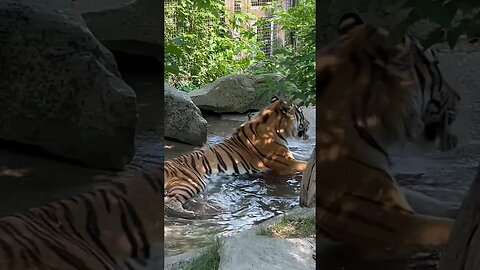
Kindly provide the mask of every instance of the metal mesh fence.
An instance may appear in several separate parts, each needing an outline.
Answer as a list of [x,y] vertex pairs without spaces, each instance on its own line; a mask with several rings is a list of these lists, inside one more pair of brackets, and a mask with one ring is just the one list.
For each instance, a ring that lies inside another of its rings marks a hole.
[[251,6],[265,6],[271,3],[273,1],[271,0],[251,0]]
[[[227,8],[234,12],[250,12],[254,14],[259,18],[268,18],[268,14],[262,11],[262,6],[265,6],[273,2],[279,1],[284,8],[288,8],[293,4],[292,0],[225,0],[225,4]],[[254,29],[258,40],[263,42],[262,51],[266,54],[271,55],[275,44],[284,45],[284,34],[280,27],[271,22],[266,22],[259,25]],[[175,16],[175,12],[177,4],[179,0],[165,0],[165,17],[164,15],[165,23],[165,39],[168,40],[182,33],[186,26],[178,27]],[[215,23],[207,21],[204,22],[214,27]],[[239,33],[232,33],[233,37]]]
[[[168,40],[186,32],[185,30],[189,27],[188,21],[183,25],[179,26],[177,22],[175,14],[176,12],[179,1],[183,0],[165,0],[164,8],[165,34],[165,40]],[[204,22],[207,26],[214,27],[219,23],[211,20],[205,20]]]
[[275,42],[278,42],[277,33],[278,32],[278,28],[276,24],[272,22],[265,22],[258,26],[257,26],[256,30],[257,40],[263,43],[261,50],[266,54],[271,55],[272,55]]
[[165,0],[164,5],[164,16],[165,40],[168,40],[172,38],[181,34],[182,29],[178,29],[177,24],[176,18],[174,15],[175,9],[176,11],[177,1],[179,0]]

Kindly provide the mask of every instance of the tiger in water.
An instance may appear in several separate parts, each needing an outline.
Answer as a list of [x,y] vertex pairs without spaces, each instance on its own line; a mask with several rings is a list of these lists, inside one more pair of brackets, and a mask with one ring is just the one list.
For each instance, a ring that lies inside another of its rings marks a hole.
[[390,158],[387,151],[394,144],[404,141],[418,142],[418,139],[440,143],[441,150],[449,150],[457,147],[458,139],[449,129],[456,118],[457,105],[461,97],[443,79],[432,51],[424,51],[409,35],[393,47],[387,44],[388,30],[366,24],[357,14],[349,13],[342,17],[339,24],[339,38],[317,55],[317,133],[316,156],[317,181],[316,210],[317,235],[341,243],[350,254],[366,260],[393,259],[411,255],[418,251],[440,248],[447,243],[453,223],[452,219],[418,214],[413,210],[393,177]]
[[270,171],[277,174],[292,174],[305,170],[308,162],[295,159],[292,152],[288,149],[287,139],[293,137],[305,140],[309,138],[308,134],[309,122],[305,117],[301,108],[294,104],[290,106],[284,101],[275,96],[271,100],[271,104],[259,112],[248,121],[240,126],[233,134],[222,142],[211,146],[207,146],[184,155],[165,161],[164,175],[165,183],[165,204],[171,209],[175,209],[184,212],[190,212],[183,209],[183,203],[205,189],[209,178],[216,174],[250,174]]

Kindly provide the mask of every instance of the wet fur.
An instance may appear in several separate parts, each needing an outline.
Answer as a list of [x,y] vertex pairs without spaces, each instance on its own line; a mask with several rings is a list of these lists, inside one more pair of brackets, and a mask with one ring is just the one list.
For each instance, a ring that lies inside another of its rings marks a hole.
[[[308,129],[308,121],[303,117],[303,113],[293,106],[287,106],[286,102],[275,99],[272,104],[261,111],[250,120],[238,128],[236,132],[222,142],[212,146],[208,146],[165,162],[165,168],[164,172],[166,196],[165,204],[180,211],[183,203],[205,189],[209,177],[218,173],[231,174],[245,174],[269,171],[273,173],[286,175],[304,171],[308,162],[295,159],[288,147],[286,139],[290,137],[305,137]],[[298,131],[305,128],[305,134]]]

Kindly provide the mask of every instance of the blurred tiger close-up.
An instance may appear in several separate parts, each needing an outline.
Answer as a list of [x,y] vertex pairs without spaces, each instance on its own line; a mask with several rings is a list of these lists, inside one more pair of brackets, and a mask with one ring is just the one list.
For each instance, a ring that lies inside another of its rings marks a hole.
[[42,270],[145,269],[157,269],[163,265],[163,217],[162,200],[163,188],[160,170],[153,170],[149,173],[145,173],[128,180],[115,180],[101,188],[62,200],[53,202],[41,207],[33,208],[23,213],[14,214],[0,219],[0,269],[17,270],[37,269]]
[[407,258],[417,252],[441,248],[446,245],[454,220],[448,217],[431,216],[417,213],[412,207],[393,176],[390,157],[388,152],[391,146],[397,143],[408,142],[438,145],[443,152],[457,147],[458,140],[449,128],[454,121],[460,96],[444,80],[437,65],[434,52],[430,50],[424,51],[413,38],[406,36],[396,45],[390,45],[387,40],[388,30],[366,24],[357,14],[347,13],[341,19],[338,26],[339,37],[336,41],[323,49],[317,56],[317,127],[316,162],[318,178],[316,200],[317,241],[328,240],[340,242],[345,254],[365,260],[378,260]]

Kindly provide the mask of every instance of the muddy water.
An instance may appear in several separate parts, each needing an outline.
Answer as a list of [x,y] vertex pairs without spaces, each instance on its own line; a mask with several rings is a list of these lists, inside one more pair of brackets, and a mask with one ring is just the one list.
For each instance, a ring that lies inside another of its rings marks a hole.
[[[174,255],[202,247],[211,242],[215,236],[227,236],[233,233],[250,228],[250,227],[274,216],[279,215],[299,204],[298,200],[301,174],[293,176],[281,177],[271,175],[243,176],[225,176],[213,178],[209,184],[206,191],[193,199],[186,207],[198,212],[212,211],[204,205],[211,205],[222,208],[222,212],[210,219],[202,220],[187,220],[165,216],[165,248],[166,256]],[[233,117],[238,120],[223,120],[218,116],[206,116],[209,126],[209,134],[207,144],[211,145],[221,141],[235,131],[245,117]],[[312,131],[308,133],[312,136],[307,140],[290,140],[289,145],[292,151],[307,157],[311,154],[315,143],[315,135]],[[193,147],[169,141],[166,141],[165,159],[168,159],[192,150]],[[305,113],[311,123],[311,131],[315,129],[313,111],[306,111]]]

